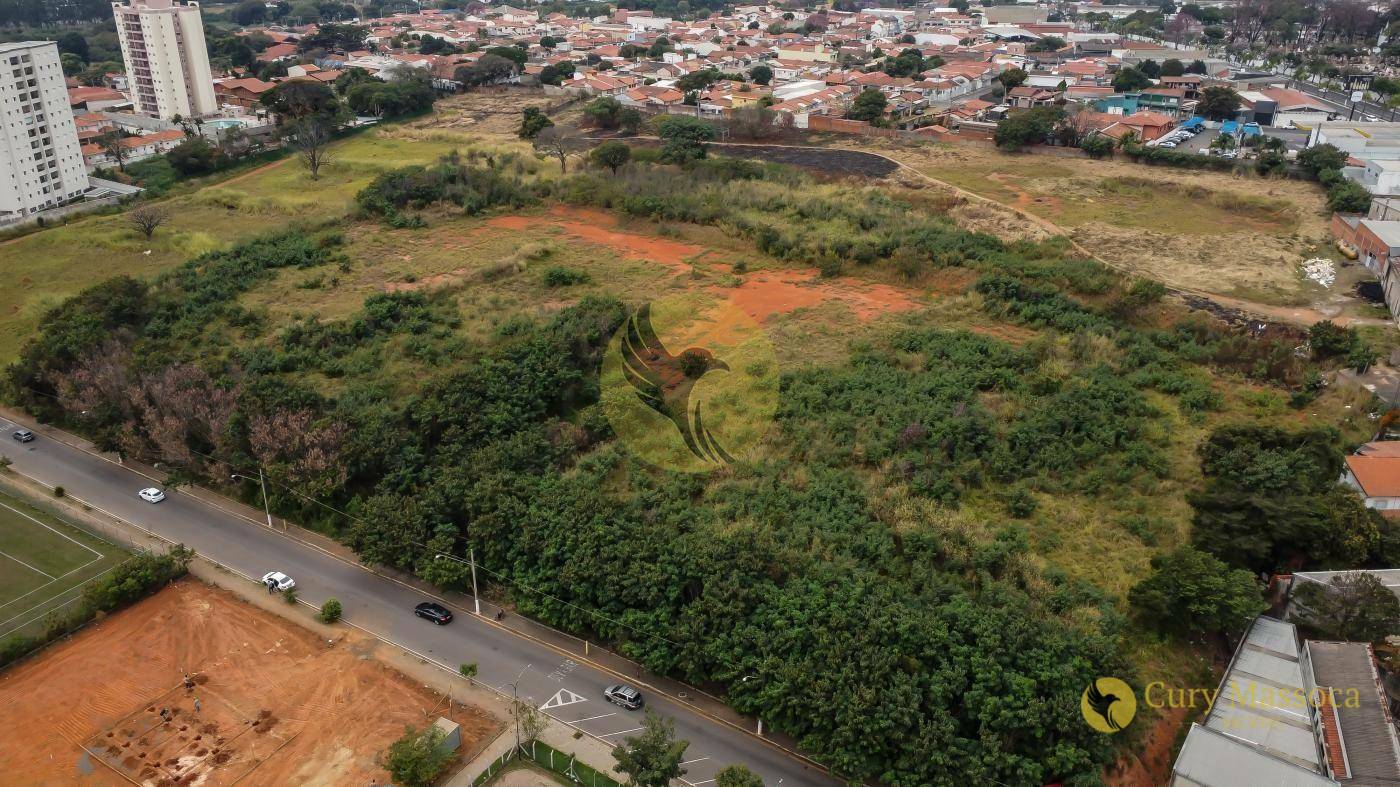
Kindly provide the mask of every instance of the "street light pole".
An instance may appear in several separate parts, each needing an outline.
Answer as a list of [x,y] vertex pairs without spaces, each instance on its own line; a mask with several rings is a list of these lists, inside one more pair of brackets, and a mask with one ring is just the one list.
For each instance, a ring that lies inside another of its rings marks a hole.
[[[266,524],[269,529],[273,529],[273,523],[270,511],[270,507],[266,487],[264,473],[260,466],[257,481],[259,482],[264,505],[266,520]],[[231,480],[242,479],[251,481],[255,479],[248,476],[237,473],[230,473]]]

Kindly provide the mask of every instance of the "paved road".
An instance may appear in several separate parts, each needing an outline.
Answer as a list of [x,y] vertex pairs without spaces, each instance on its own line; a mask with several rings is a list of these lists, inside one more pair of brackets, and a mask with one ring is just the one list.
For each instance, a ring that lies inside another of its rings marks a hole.
[[[0,450],[12,459],[14,470],[49,486],[62,486],[75,498],[186,546],[249,577],[259,577],[271,570],[282,570],[297,580],[300,597],[318,606],[331,596],[342,602],[345,620],[453,669],[465,661],[479,664],[478,680],[509,692],[516,681],[520,696],[546,708],[546,713],[613,744],[640,728],[642,715],[605,702],[600,692],[618,678],[600,669],[574,661],[548,647],[511,633],[458,608],[455,622],[440,627],[412,616],[412,606],[426,599],[419,592],[176,491],[160,504],[148,504],[136,497],[137,490],[152,485],[151,480],[130,469],[42,436],[25,445],[11,441],[15,424],[0,417]],[[648,707],[675,720],[677,736],[690,741],[684,781],[692,785],[711,784],[720,767],[742,762],[761,776],[767,785],[834,785],[838,782],[764,742],[661,696],[647,696]]]
[[1289,87],[1306,93],[1338,109],[1340,119],[1347,119],[1347,114],[1354,114],[1354,120],[1364,120],[1367,115],[1382,121],[1393,121],[1395,113],[1391,108],[1374,102],[1366,101],[1358,102],[1353,113],[1349,92],[1325,90],[1308,82],[1295,80],[1284,75],[1280,75]]

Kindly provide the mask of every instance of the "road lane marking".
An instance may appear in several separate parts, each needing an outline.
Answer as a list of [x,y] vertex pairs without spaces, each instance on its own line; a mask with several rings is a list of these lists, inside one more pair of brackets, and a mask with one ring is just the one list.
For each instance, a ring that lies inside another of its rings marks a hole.
[[599,735],[598,737],[604,738],[636,732],[643,730],[645,728],[640,727],[636,728],[609,733]]
[[710,758],[708,757],[702,757],[694,759],[688,761],[684,761],[679,764],[686,765],[707,760]]
[[576,725],[586,722],[610,717],[616,715],[615,711],[614,713],[610,713],[574,720],[568,723]]
[[560,688],[552,697],[539,707],[540,710],[549,710],[579,703],[586,702],[588,699],[567,689]]
[[[748,729],[678,698],[668,695],[643,682],[643,688],[651,688],[700,718],[743,734],[750,740],[814,768],[823,773],[829,773],[825,766],[805,755],[787,748],[767,738],[758,738]],[[380,579],[460,609],[460,605],[432,592],[379,572],[362,563],[349,560],[312,542],[304,540],[287,532],[273,529],[271,533]],[[484,616],[473,616],[480,623],[568,658],[579,659],[579,655],[567,651],[561,646],[528,633],[505,626]],[[446,672],[457,675],[457,670],[386,636],[342,618],[342,622],[438,667]],[[70,494],[69,498],[159,541],[172,546],[178,543],[139,524]],[[60,440],[54,440],[64,448],[83,454],[159,483],[165,483],[160,479],[87,448]],[[262,523],[204,497],[188,495],[192,501],[261,530],[266,529]],[[624,680],[630,677],[604,663],[585,658],[581,662],[593,669]],[[201,554],[199,558],[254,583],[257,579],[221,562]],[[15,469],[16,473],[52,490],[54,486],[28,473]],[[487,683],[479,683],[483,687],[495,692],[509,702],[510,697],[502,689]],[[313,609],[318,607],[300,598],[299,603]],[[579,730],[601,741],[605,737]],[[572,726],[570,722],[551,715],[556,720]],[[69,437],[67,432],[54,429],[55,433]]]

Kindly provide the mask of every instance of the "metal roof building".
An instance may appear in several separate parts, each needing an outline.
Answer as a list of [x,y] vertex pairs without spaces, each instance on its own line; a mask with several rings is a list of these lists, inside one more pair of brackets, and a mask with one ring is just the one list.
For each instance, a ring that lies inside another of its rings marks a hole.
[[1202,724],[1193,724],[1173,766],[1172,787],[1230,787],[1243,784],[1265,784],[1289,787],[1319,787],[1323,785],[1393,785],[1400,781],[1400,749],[1368,643],[1300,642],[1293,624],[1262,616],[1256,618],[1231,660],[1213,704]]

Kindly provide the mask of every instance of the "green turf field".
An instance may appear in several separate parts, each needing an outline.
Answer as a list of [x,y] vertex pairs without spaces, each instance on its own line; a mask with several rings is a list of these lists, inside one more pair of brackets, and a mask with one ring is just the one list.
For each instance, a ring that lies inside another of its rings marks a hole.
[[0,494],[0,639],[19,633],[29,633],[42,623],[44,615],[81,594],[82,584],[106,571],[126,558],[127,552],[14,498]]

